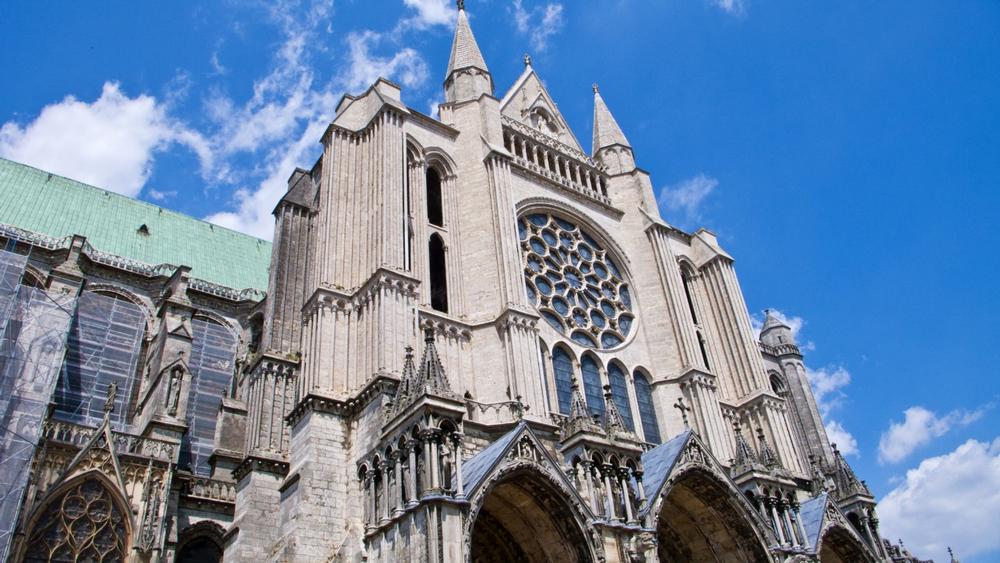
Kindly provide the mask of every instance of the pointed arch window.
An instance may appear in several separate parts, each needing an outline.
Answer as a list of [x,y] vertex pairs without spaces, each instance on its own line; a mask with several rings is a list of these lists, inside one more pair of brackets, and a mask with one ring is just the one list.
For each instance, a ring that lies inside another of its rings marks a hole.
[[592,415],[597,415],[602,421],[605,414],[605,409],[599,368],[597,362],[589,355],[582,358],[581,367],[585,396],[588,407]]
[[428,222],[436,226],[440,227],[444,225],[443,216],[443,205],[441,179],[440,173],[434,167],[428,166],[426,173],[426,193],[427,215]]
[[552,355],[553,371],[555,381],[559,412],[566,415],[570,413],[572,397],[573,364],[569,355],[563,348],[555,347]]
[[624,372],[619,365],[612,363],[608,370],[608,374],[612,397],[619,411],[628,430],[635,431],[634,421],[629,399],[627,379]]
[[692,320],[695,325],[699,324],[689,282],[689,273],[685,270],[681,272],[681,275],[683,287]]
[[649,381],[641,372],[635,371],[633,377],[633,382],[641,425],[646,442],[657,444],[661,443],[661,439],[659,431],[657,418],[653,401],[651,386]]
[[84,479],[49,501],[30,531],[25,561],[123,561],[127,558],[128,534],[126,517],[109,489],[97,478]]
[[448,312],[447,275],[446,267],[445,248],[444,242],[438,233],[433,233],[430,238],[428,247],[431,305],[433,309],[446,313]]

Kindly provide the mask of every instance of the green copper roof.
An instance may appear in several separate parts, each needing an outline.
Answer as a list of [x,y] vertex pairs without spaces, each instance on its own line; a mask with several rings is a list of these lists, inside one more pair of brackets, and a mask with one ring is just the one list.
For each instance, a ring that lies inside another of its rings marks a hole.
[[[191,276],[235,289],[253,288],[267,290],[271,243],[200,220],[11,161],[0,158],[0,223],[52,237],[82,235],[97,250],[153,265],[166,264],[190,266]],[[148,234],[139,232],[144,224]]]

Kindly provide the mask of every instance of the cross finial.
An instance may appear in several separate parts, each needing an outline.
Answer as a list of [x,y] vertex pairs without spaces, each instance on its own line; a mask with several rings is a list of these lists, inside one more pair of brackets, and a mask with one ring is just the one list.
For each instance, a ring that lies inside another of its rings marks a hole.
[[597,84],[596,82],[592,84],[592,89],[595,94],[599,92],[599,88],[598,83]]
[[523,61],[525,66],[531,66],[532,62],[532,58],[531,58],[530,54],[525,53],[523,57]]
[[679,397],[677,401],[673,406],[675,408],[679,410],[681,414],[683,423],[686,429],[690,428],[688,419],[687,412],[691,410],[690,407],[686,406],[683,401],[683,397]]
[[113,412],[118,390],[117,382],[112,381],[108,386],[107,396],[103,410],[108,416]]
[[464,0],[457,0],[456,5],[457,3],[457,9],[460,10],[464,10],[465,8],[465,4]]

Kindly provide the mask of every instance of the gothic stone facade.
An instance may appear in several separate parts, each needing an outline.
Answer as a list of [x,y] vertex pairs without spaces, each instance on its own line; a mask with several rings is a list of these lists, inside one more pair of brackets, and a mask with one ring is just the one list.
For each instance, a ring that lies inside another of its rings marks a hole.
[[[661,219],[648,173],[637,166],[631,146],[595,86],[592,152],[585,153],[531,64],[500,99],[464,12],[460,9],[438,120],[405,106],[398,85],[380,79],[360,96],[344,96],[322,140],[324,153],[311,170],[296,170],[278,206],[267,296],[202,282],[182,267],[169,272],[101,254],[79,237],[61,246],[29,233],[5,238],[31,251],[25,279],[53,294],[111,296],[143,318],[133,385],[90,418],[59,417],[60,404],[42,427],[12,545],[12,560],[75,556],[140,561],[824,561],[902,561],[880,538],[873,496],[828,440],[791,330],[770,314],[756,339],[731,258],[710,231],[683,232]],[[105,397],[99,369],[91,389]]]

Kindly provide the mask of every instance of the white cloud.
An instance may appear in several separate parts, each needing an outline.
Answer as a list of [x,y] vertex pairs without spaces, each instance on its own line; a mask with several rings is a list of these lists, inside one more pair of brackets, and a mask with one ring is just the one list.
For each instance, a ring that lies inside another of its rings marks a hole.
[[[330,11],[314,4],[308,17],[296,17],[294,6],[277,10],[273,16],[284,26],[286,38],[268,74],[254,83],[252,99],[238,108],[229,98],[219,95],[211,100],[206,109],[227,134],[219,134],[227,154],[248,151],[264,155],[250,176],[257,181],[248,181],[233,193],[233,209],[212,214],[206,219],[223,226],[265,238],[273,236],[273,219],[271,212],[287,188],[286,180],[295,166],[310,168],[319,154],[319,139],[332,118],[337,101],[344,90],[358,93],[380,77],[396,80],[405,87],[417,88],[427,80],[427,65],[415,50],[405,47],[383,55],[375,52],[383,38],[382,34],[367,30],[348,34],[346,40],[348,49],[345,66],[327,84],[317,85],[310,58],[324,41],[317,38],[321,30],[329,30]],[[429,23],[440,17],[429,2],[409,3],[423,14]],[[219,168],[219,176],[226,175],[230,172]],[[303,27],[300,21],[309,21],[312,25]]]
[[523,7],[523,0],[513,0],[512,11],[515,27],[519,33],[529,36],[532,48],[539,52],[544,51],[547,47],[549,38],[561,30],[564,25],[563,11],[565,7],[560,3],[549,3],[544,6],[539,6],[529,10]]
[[661,188],[657,199],[659,204],[668,210],[683,213],[685,221],[689,223],[699,221],[701,217],[701,206],[704,201],[718,185],[718,180],[703,174],[698,175],[674,185],[665,186]]
[[739,16],[745,15],[746,11],[746,8],[744,0],[709,0],[710,4],[720,9],[730,15]]
[[825,429],[829,440],[832,444],[836,444],[840,452],[846,456],[856,456],[860,454],[856,440],[850,432],[846,430],[841,423],[835,420],[831,420],[825,423]]
[[967,425],[981,418],[983,414],[993,406],[992,402],[973,411],[954,410],[942,416],[938,416],[932,411],[920,406],[914,406],[905,410],[903,422],[891,421],[889,429],[881,434],[879,444],[879,463],[895,463],[903,460],[914,451],[936,438],[943,436],[953,428]]
[[115,82],[106,82],[98,99],[90,103],[68,96],[59,102],[46,106],[35,119],[23,127],[14,122],[7,122],[0,129],[0,155],[11,159],[129,196],[137,196],[151,173],[155,154],[175,144],[186,146],[198,155],[203,169],[211,168],[213,157],[209,144],[204,137],[168,116],[168,107],[149,95],[139,95],[130,99]]
[[857,441],[849,431],[838,421],[831,417],[831,412],[839,408],[847,397],[843,390],[851,381],[851,374],[843,366],[828,366],[816,370],[806,367],[806,375],[812,388],[817,405],[824,422],[825,429],[830,442],[837,444],[839,450],[846,456],[851,455],[855,456],[860,455]]
[[417,29],[424,29],[431,26],[438,25],[452,26],[457,13],[454,2],[448,0],[404,0],[405,5],[417,11],[413,17],[401,19],[399,30],[406,27],[413,27]]
[[884,537],[906,539],[908,548],[916,555],[923,557],[945,558],[945,548],[950,545],[963,557],[970,557],[1000,549],[1000,534],[996,534],[996,525],[1000,517],[1000,437],[989,443],[969,440],[948,454],[925,459],[914,469],[908,470],[905,480],[882,499],[879,505],[880,529]]
[[351,32],[346,39],[349,47],[348,65],[340,78],[345,87],[350,91],[355,91],[369,86],[379,77],[393,78],[406,87],[415,87],[421,84],[427,79],[428,73],[427,65],[420,55],[412,48],[403,48],[392,55],[380,57],[372,53],[372,49],[382,39],[382,35],[373,31]]
[[161,201],[175,197],[179,193],[174,190],[166,191],[162,191],[155,189],[149,188],[146,193],[149,198],[156,201]]

